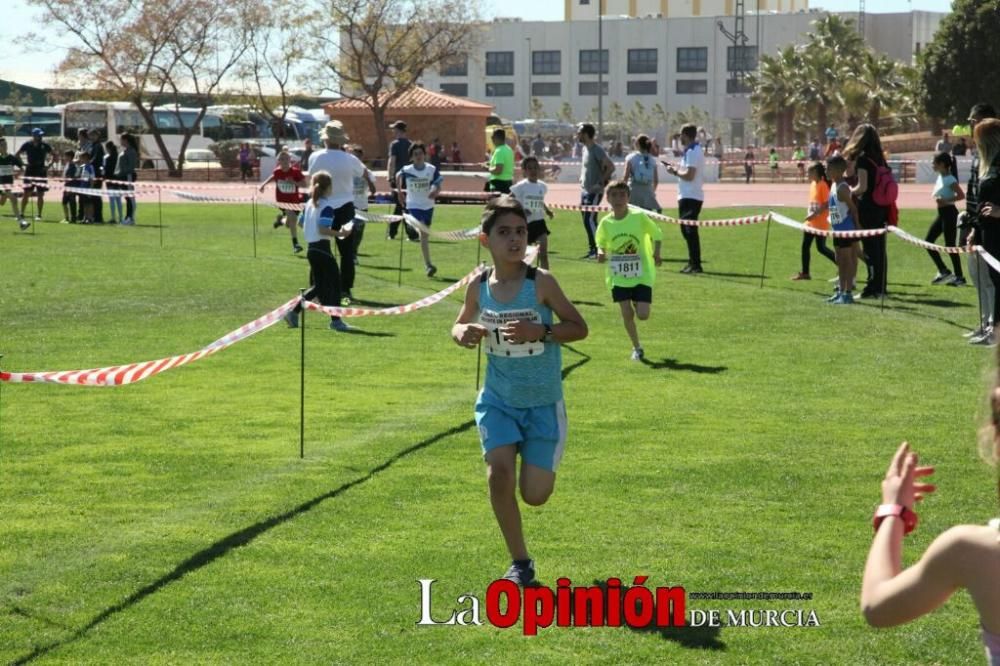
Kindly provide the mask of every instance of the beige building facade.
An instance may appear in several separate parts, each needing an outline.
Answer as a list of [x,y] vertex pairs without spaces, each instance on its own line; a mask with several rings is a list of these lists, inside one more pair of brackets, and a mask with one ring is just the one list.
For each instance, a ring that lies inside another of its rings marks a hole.
[[[596,20],[600,4],[603,8],[603,14],[633,17],[658,16],[664,18],[676,18],[733,16],[737,4],[736,0],[564,0],[564,20]],[[779,13],[805,11],[809,9],[809,0],[745,0],[746,11],[775,12]]]

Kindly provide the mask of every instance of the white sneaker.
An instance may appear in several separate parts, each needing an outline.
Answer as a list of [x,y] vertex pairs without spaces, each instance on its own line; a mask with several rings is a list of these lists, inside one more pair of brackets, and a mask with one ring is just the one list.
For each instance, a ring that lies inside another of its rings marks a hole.
[[29,228],[30,224],[25,218],[21,217],[18,221],[20,229],[23,231]]
[[989,346],[991,347],[997,345],[996,337],[993,329],[989,329],[979,336],[970,338],[969,343],[974,345]]
[[38,222],[42,221],[42,220],[41,216],[37,215],[35,216],[34,217],[34,221]]
[[638,347],[633,349],[631,356],[631,360],[635,361],[639,361],[643,360],[644,356],[644,350],[640,347]]

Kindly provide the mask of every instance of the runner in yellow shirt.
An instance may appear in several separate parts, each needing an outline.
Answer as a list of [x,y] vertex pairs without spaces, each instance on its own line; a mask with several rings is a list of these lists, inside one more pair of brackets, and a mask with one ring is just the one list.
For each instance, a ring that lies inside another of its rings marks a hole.
[[641,361],[644,357],[644,351],[640,343],[635,322],[636,315],[641,321],[649,318],[652,299],[652,290],[655,280],[655,267],[662,264],[661,254],[662,231],[659,226],[642,213],[632,212],[628,206],[630,190],[626,181],[614,181],[607,187],[606,197],[614,212],[600,220],[595,237],[598,248],[597,260],[601,263],[607,263],[606,283],[612,293],[613,300],[619,304],[625,328],[633,345],[632,360]]

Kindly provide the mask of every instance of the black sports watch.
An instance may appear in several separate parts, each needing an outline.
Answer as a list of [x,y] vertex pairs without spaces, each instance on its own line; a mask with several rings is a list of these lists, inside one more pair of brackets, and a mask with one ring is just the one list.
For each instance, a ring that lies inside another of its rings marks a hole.
[[544,334],[542,338],[542,342],[548,343],[549,342],[553,342],[553,333],[551,325],[547,324],[543,324],[545,330]]

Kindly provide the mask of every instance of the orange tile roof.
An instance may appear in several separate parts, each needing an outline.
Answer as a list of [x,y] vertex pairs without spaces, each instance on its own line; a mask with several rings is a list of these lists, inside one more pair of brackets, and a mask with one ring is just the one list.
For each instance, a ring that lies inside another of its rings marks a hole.
[[[393,111],[399,111],[421,109],[457,110],[461,109],[492,110],[494,106],[438,92],[434,92],[420,87],[414,87],[390,103],[386,109]],[[368,110],[368,106],[364,101],[357,99],[342,99],[324,105],[323,108],[329,112],[333,111],[361,109]]]

